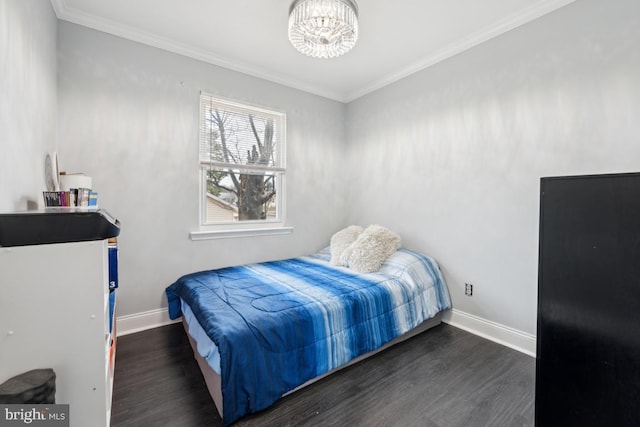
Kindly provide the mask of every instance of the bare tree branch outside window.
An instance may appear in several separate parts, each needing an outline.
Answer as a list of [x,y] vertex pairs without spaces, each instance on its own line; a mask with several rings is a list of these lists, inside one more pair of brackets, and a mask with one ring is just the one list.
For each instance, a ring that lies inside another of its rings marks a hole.
[[237,221],[275,219],[277,215],[277,179],[282,170],[277,157],[279,148],[277,137],[279,130],[278,117],[273,115],[247,112],[248,108],[237,110],[216,105],[202,108],[201,148],[200,161],[206,165],[206,192],[237,210]]

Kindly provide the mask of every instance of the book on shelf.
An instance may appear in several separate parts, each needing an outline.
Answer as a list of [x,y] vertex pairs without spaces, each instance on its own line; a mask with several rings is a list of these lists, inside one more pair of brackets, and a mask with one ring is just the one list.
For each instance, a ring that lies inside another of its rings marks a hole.
[[89,202],[90,194],[91,190],[87,188],[78,188],[77,191],[78,191],[77,198],[77,206],[82,207],[87,207],[89,206]]
[[50,206],[60,207],[63,206],[69,206],[66,204],[68,198],[64,191],[43,191],[44,202],[45,206],[49,207]]
[[93,191],[90,191],[89,197],[88,206],[93,208],[97,208],[98,202],[98,193]]
[[84,188],[79,188],[75,189],[70,189],[67,191],[43,191],[44,203],[45,207],[88,207],[97,208],[97,193],[90,190],[92,189]]
[[69,206],[77,206],[77,199],[78,193],[77,189],[73,188],[70,188],[69,190],[70,200],[69,198],[70,203]]

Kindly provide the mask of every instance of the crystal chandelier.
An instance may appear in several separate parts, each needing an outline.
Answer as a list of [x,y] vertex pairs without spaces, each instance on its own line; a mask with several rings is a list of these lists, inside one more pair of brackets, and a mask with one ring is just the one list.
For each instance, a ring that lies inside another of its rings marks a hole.
[[358,7],[355,0],[294,0],[290,7],[288,33],[289,39],[294,47],[303,54],[318,58],[332,58],[342,55],[352,49],[358,39]]

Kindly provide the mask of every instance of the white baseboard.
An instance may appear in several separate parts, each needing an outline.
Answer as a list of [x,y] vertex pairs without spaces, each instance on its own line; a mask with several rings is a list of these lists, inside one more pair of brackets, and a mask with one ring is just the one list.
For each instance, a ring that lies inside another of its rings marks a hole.
[[443,314],[443,322],[464,330],[531,356],[536,358],[536,336],[531,334],[520,331],[498,323],[490,321],[468,313],[454,309],[451,309]]
[[[535,358],[536,352],[536,336],[530,334],[452,308],[443,314],[443,322],[529,355]],[[117,317],[117,335],[121,336],[179,322],[180,320],[171,320],[168,315],[168,310],[165,308],[129,315]]]
[[117,332],[117,336],[121,336],[154,328],[174,323],[180,322],[180,319],[172,320],[169,317],[167,308],[163,308],[129,315],[120,316],[116,318]]

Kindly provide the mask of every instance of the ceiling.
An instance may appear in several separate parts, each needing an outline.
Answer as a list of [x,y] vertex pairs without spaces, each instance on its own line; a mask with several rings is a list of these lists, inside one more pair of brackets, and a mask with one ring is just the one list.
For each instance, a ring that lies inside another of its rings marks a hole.
[[58,18],[272,81],[342,102],[347,102],[436,63],[575,1],[567,0],[359,0],[359,39],[354,49],[345,55],[334,59],[315,59],[299,54],[287,40],[288,9],[292,0],[51,0]]

